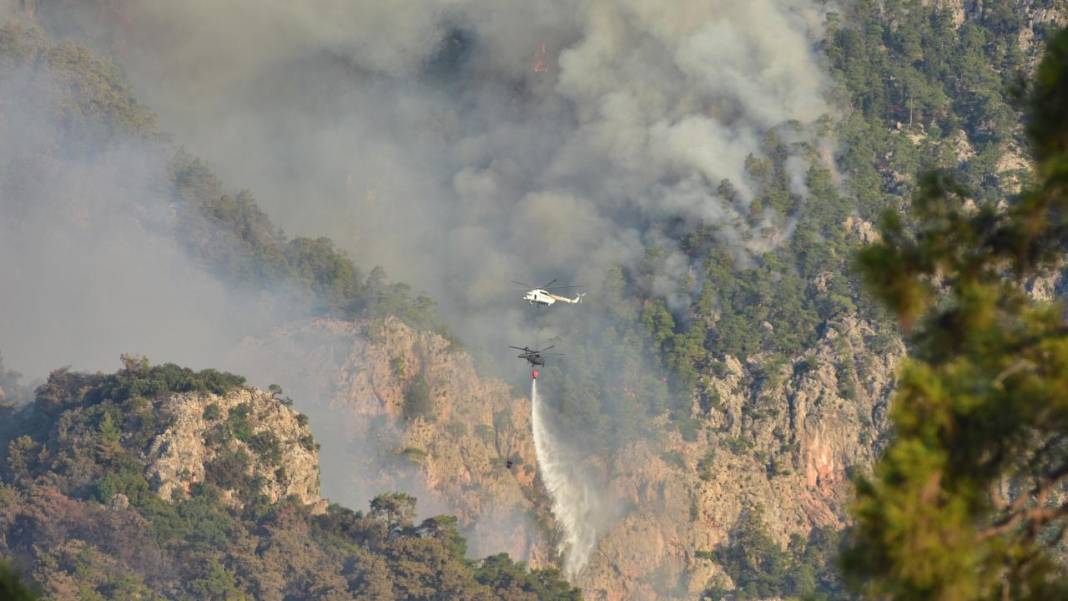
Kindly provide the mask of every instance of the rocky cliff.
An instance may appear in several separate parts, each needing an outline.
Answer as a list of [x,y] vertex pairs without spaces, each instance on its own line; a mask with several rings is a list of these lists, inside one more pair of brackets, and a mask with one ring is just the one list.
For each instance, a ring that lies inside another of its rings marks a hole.
[[[1035,49],[1036,34],[1043,28],[1049,26],[1061,26],[1065,25],[1066,4],[1061,0],[1022,0],[1014,9],[1022,19],[1022,26],[1019,33],[1019,49],[1031,55]],[[938,8],[949,12],[955,25],[961,26],[969,19],[981,19],[991,15],[995,9],[1002,8],[996,4],[1004,0],[925,0],[921,3],[926,6],[932,5]]]
[[[169,420],[153,438],[145,454],[148,481],[164,500],[171,500],[178,495],[187,496],[192,485],[203,482],[209,473],[230,469],[240,472],[233,475],[257,481],[261,484],[260,492],[272,503],[291,497],[306,505],[313,505],[321,510],[324,504],[319,495],[318,448],[307,426],[307,419],[282,403],[270,393],[256,389],[242,388],[223,395],[196,393],[178,394],[155,401],[156,409]],[[240,504],[236,488],[223,488],[224,496],[233,504]]]
[[[591,458],[591,468],[604,475],[619,515],[610,521],[587,568],[576,577],[590,599],[611,600],[697,597],[710,583],[731,581],[707,554],[725,541],[743,512],[759,507],[770,534],[784,547],[792,534],[806,536],[813,528],[842,526],[851,470],[870,465],[877,453],[895,368],[904,350],[899,341],[855,317],[827,325],[816,347],[789,359],[727,357],[702,377],[703,395],[692,404],[696,432],[682,433],[661,417],[653,427],[657,434],[625,445],[614,457]],[[315,406],[305,406],[323,443],[327,487],[343,486],[351,496],[398,488],[418,493],[429,511],[452,510],[472,533],[478,553],[504,550],[538,564],[553,561],[554,525],[537,471],[530,431],[529,399],[516,397],[503,382],[479,377],[470,357],[436,334],[415,331],[393,318],[363,323],[322,320],[288,326],[263,339],[246,341],[237,354],[261,365],[290,365],[288,373],[271,366],[272,374],[307,388],[299,397],[315,399]],[[343,466],[331,462],[345,453]]]
[[540,491],[530,430],[530,401],[513,394],[509,386],[498,380],[478,377],[472,358],[435,333],[415,331],[393,317],[357,323],[325,319],[289,325],[259,339],[246,341],[233,355],[247,373],[284,382],[308,414],[323,448],[324,483],[330,496],[358,506],[384,490],[402,490],[418,496],[422,514],[449,513],[456,515],[469,537],[473,556],[505,551],[540,566],[551,561],[553,532],[545,496]]
[[[589,564],[576,578],[590,599],[698,598],[711,584],[728,590],[736,584],[713,552],[729,543],[743,517],[757,513],[778,546],[818,529],[844,527],[852,471],[867,469],[877,456],[887,427],[887,407],[893,387],[893,375],[904,351],[900,340],[854,312],[822,324],[816,344],[794,355],[721,356],[701,373],[687,429],[660,416],[652,426],[653,434],[621,446],[611,457],[590,458],[590,469],[605,476],[607,493],[618,501],[619,513],[605,529]],[[383,487],[406,486],[461,516],[469,527],[501,520],[476,538],[485,553],[495,546],[538,562],[552,559],[553,528],[542,488],[537,480],[529,435],[529,403],[500,384],[479,377],[466,354],[449,351],[449,342],[388,319],[384,324],[320,322],[295,326],[250,344],[266,359],[277,356],[302,366],[300,376],[318,388],[319,408],[307,410],[318,423],[345,421],[345,431],[334,426],[339,440],[372,439],[375,444],[358,446],[368,460],[345,466],[365,497]],[[1044,29],[1065,23],[1063,1],[1025,1],[1011,3],[1020,22],[1007,45],[1024,54],[1023,67],[1033,66],[1040,53]],[[1007,135],[990,150],[990,172],[1003,178],[1005,191],[1018,190],[1029,169],[1024,150]],[[932,0],[922,3],[948,9],[956,26],[998,21],[1002,3],[965,0]],[[982,150],[979,139],[961,129],[947,140],[952,154],[945,164],[967,167]],[[906,137],[916,152],[933,155],[925,127],[896,125],[890,134]],[[876,239],[872,223],[850,215],[843,227],[851,233],[850,247]],[[876,169],[891,182],[913,181],[915,165],[897,172],[876,159]],[[296,340],[304,337],[322,341],[307,359]],[[823,293],[840,273],[822,273],[813,284]],[[1053,282],[1035,282],[1036,294],[1051,294]],[[887,188],[907,196],[909,186]],[[342,450],[348,442],[323,443]],[[491,534],[504,523],[504,537]],[[336,466],[327,474],[347,473]],[[520,468],[507,470],[508,459]]]
[[319,493],[318,446],[304,417],[272,393],[243,385],[243,378],[210,370],[198,373],[172,366],[149,367],[147,361],[125,358],[126,368],[114,375],[85,375],[58,370],[37,390],[35,402],[9,414],[0,428],[0,447],[5,451],[0,468],[15,480],[34,481],[42,474],[59,474],[78,495],[90,494],[103,502],[125,505],[131,490],[141,497],[147,492],[168,503],[188,499],[199,484],[211,485],[229,507],[239,511],[252,501],[274,503],[288,499],[319,513],[326,506]]
[[792,535],[806,536],[815,527],[842,527],[850,491],[848,474],[871,464],[878,451],[878,439],[886,424],[886,406],[893,387],[892,375],[904,349],[898,341],[879,336],[869,323],[852,318],[828,326],[816,347],[786,361],[769,364],[761,357],[751,357],[745,362],[731,356],[704,378],[710,401],[708,411],[695,404],[693,414],[703,425],[692,441],[677,432],[666,432],[662,443],[647,441],[633,445],[615,459],[617,466],[613,486],[632,511],[603,537],[597,553],[580,579],[588,598],[608,600],[698,597],[708,585],[730,579],[707,554],[725,541],[745,511],[759,509],[769,532],[784,548]]

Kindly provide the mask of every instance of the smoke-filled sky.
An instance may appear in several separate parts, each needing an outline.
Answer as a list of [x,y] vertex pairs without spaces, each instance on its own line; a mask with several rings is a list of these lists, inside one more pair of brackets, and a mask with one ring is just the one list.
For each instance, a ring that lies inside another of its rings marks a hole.
[[[136,93],[160,113],[162,125],[193,153],[208,159],[233,186],[249,187],[272,217],[292,233],[331,236],[363,265],[382,264],[392,276],[433,294],[464,339],[498,344],[499,340],[480,334],[482,321],[494,315],[493,333],[518,320],[515,307],[499,308],[518,293],[509,280],[540,281],[556,277],[594,285],[606,265],[635,262],[648,242],[668,243],[649,223],[676,216],[693,223],[715,224],[740,256],[769,247],[789,224],[769,220],[769,231],[752,229],[742,219],[754,190],[743,169],[747,155],[760,155],[760,141],[772,128],[796,132],[828,111],[822,96],[825,80],[813,50],[822,16],[817,3],[799,0],[646,0],[510,3],[482,0],[389,3],[342,0],[149,3],[125,0],[95,11],[78,2],[51,20],[54,30],[93,40],[125,67]],[[676,273],[663,274],[665,291],[686,274],[687,262],[675,259]],[[795,190],[803,194],[804,161],[794,158]],[[531,67],[542,44],[548,70],[536,74]],[[716,191],[726,178],[738,193],[728,201]]]
[[36,379],[66,364],[83,370],[114,369],[122,352],[146,354],[194,366],[208,367],[221,356],[225,345],[254,322],[262,325],[265,315],[258,315],[250,298],[231,291],[188,258],[175,237],[177,218],[167,196],[167,151],[156,144],[131,139],[105,147],[86,146],[88,137],[73,135],[61,119],[59,81],[47,72],[21,72],[0,81],[0,275],[0,346],[6,365]]

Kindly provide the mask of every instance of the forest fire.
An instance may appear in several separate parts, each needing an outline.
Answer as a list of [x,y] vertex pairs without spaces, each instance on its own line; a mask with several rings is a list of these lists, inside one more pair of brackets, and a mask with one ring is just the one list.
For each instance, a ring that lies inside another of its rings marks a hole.
[[544,73],[548,71],[548,67],[546,59],[546,47],[543,42],[535,53],[534,59],[532,65],[532,72],[537,73]]

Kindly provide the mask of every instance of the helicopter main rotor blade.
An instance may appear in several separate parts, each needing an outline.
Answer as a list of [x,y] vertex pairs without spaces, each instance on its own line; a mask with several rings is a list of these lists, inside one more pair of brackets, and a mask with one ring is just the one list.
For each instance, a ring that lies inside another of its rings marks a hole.
[[535,288],[535,286],[533,286],[527,283],[516,281],[511,281],[511,283],[525,287],[530,288]]
[[539,287],[544,290],[548,290],[553,284],[557,282],[558,278],[555,278],[543,286]]

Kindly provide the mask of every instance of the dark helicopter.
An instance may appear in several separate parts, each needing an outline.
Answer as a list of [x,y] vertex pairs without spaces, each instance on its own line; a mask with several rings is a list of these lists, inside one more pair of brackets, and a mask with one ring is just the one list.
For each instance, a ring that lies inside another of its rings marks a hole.
[[563,355],[559,353],[546,353],[556,345],[554,345],[538,350],[527,347],[522,347],[510,346],[509,348],[522,351],[517,357],[526,360],[532,366],[531,377],[535,380],[538,376],[537,366],[545,366],[546,356],[562,357]]

